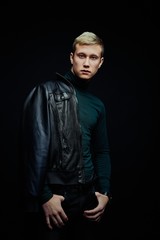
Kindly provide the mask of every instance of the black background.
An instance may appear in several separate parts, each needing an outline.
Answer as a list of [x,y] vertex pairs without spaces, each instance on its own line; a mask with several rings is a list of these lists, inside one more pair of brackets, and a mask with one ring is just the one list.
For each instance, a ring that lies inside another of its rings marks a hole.
[[69,55],[74,38],[84,31],[92,31],[98,34],[104,41],[106,49],[105,56],[105,62],[90,87],[92,91],[104,101],[107,111],[107,120],[112,162],[112,183],[113,200],[107,219],[103,219],[103,224],[109,229],[103,232],[112,239],[139,239],[139,237],[159,237],[159,219],[160,215],[158,171],[158,158],[155,153],[155,143],[157,128],[157,123],[154,112],[156,107],[157,93],[158,63],[157,59],[158,47],[158,28],[156,8],[149,0],[133,6],[126,3],[117,5],[105,5],[101,4],[93,9],[92,5],[86,7],[84,3],[76,3],[72,6],[59,3],[59,8],[50,1],[36,5],[32,3],[14,4],[7,3],[1,6],[1,54],[0,58],[1,68],[1,126],[1,207],[2,232],[7,235],[11,233],[17,236],[21,230],[21,218],[19,189],[20,181],[19,177],[18,138],[21,109],[25,98],[33,86],[40,82],[52,78],[55,71],[64,74],[70,67]]

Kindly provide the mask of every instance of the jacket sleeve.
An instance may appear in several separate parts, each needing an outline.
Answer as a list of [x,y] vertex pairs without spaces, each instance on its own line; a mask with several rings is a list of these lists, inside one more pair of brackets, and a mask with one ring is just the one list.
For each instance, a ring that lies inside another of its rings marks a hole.
[[43,84],[35,87],[29,94],[24,104],[22,120],[22,128],[23,150],[24,172],[24,177],[25,193],[26,197],[30,198],[34,197],[35,199],[39,197],[43,188],[45,180],[49,150],[50,136],[50,127],[48,105],[48,93],[46,89]]

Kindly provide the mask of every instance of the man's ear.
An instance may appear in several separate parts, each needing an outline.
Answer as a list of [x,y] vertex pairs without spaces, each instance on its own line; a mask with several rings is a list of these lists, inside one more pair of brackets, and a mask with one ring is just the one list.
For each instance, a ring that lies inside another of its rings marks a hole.
[[99,69],[101,67],[104,61],[104,57],[101,57],[101,62],[100,60]]
[[70,61],[72,65],[73,63],[73,53],[71,51],[70,56]]

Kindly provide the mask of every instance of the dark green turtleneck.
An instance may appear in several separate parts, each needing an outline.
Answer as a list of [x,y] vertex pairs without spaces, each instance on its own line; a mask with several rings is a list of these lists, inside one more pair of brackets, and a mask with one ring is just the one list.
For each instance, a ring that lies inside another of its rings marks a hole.
[[[107,134],[106,123],[106,116],[105,107],[101,100],[92,94],[88,92],[89,83],[84,80],[77,77],[70,71],[64,77],[71,82],[75,88],[78,101],[78,105],[79,115],[82,132],[82,142],[84,165],[85,167],[86,181],[88,181],[93,177],[94,166],[96,166],[96,174],[98,178],[98,184],[99,182],[98,190],[102,192],[108,192],[110,187],[110,177],[111,171],[109,151],[109,147]],[[93,151],[92,153],[91,148]]]
[[[76,93],[78,101],[78,107],[80,123],[82,131],[82,145],[84,165],[86,178],[86,182],[90,181],[94,174],[94,168],[98,180],[97,191],[102,192],[110,192],[110,181],[111,169],[110,160],[108,139],[107,135],[106,122],[106,116],[105,107],[101,100],[95,96],[88,92],[89,83],[82,79],[78,78],[70,71],[64,76],[68,81],[70,81],[75,88]],[[41,203],[48,201],[52,197],[52,193],[48,186],[46,185],[40,198]]]

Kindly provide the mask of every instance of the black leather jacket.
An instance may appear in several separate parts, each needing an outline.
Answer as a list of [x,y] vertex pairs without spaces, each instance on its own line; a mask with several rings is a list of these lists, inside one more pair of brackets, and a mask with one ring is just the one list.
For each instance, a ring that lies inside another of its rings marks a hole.
[[44,183],[51,184],[69,184],[84,183],[84,169],[82,163],[81,129],[79,122],[77,110],[77,100],[75,90],[71,83],[58,73],[53,81],[48,81],[40,84],[31,91],[25,102],[23,112],[23,154],[25,170],[24,176],[25,176],[26,195],[34,197],[38,197],[42,190]]

